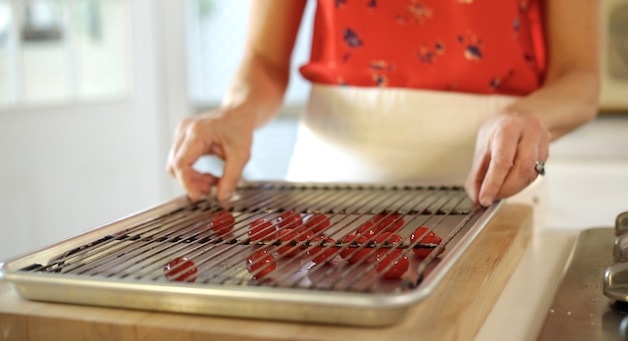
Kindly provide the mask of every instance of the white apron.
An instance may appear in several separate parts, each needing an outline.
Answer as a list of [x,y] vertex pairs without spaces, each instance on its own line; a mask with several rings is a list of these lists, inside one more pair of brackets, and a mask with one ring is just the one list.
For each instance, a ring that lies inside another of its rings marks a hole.
[[[311,92],[306,111],[299,124],[296,142],[290,162],[286,180],[296,182],[352,182],[365,183],[463,185],[471,167],[477,132],[483,122],[517,98],[513,96],[465,94],[447,92],[406,89],[351,87],[314,84]],[[540,202],[539,191],[541,181],[536,181],[531,187],[509,200],[538,206]]]

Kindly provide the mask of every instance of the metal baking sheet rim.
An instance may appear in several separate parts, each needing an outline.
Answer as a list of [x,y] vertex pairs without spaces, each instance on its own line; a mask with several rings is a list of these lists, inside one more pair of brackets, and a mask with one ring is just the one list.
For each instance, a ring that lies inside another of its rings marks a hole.
[[476,238],[501,206],[502,202],[497,203],[487,209],[470,228],[463,239],[451,249],[438,265],[439,271],[432,271],[418,288],[401,294],[355,293],[251,286],[231,287],[207,284],[202,286],[195,284],[126,282],[96,277],[92,279],[64,274],[63,278],[51,274],[19,272],[11,269],[24,267],[17,264],[27,265],[47,251],[54,255],[53,250],[62,247],[66,249],[79,246],[117,230],[120,224],[128,225],[131,220],[137,223],[154,217],[156,212],[174,210],[189,200],[183,196],[168,202],[126,217],[58,243],[0,263],[0,278],[8,280],[21,297],[28,300],[156,311],[235,317],[378,327],[395,324],[401,320],[410,306],[419,302],[427,297]]

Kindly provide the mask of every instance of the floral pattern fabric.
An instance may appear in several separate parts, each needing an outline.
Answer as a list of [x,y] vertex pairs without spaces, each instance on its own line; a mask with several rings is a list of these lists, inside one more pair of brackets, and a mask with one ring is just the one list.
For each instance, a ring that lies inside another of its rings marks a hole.
[[540,87],[545,69],[545,54],[540,0],[318,0],[315,16],[313,40],[310,61],[300,68],[303,77],[315,83],[373,87],[377,86],[474,93],[524,95]]

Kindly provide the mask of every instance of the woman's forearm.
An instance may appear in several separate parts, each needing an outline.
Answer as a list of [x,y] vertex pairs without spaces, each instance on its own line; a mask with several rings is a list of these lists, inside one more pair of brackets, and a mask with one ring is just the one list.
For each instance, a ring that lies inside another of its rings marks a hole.
[[248,33],[244,56],[231,84],[223,100],[223,106],[227,108],[243,107],[240,112],[246,112],[252,115],[251,119],[256,127],[263,125],[275,116],[282,104],[289,79],[292,52],[298,32],[306,2],[305,0],[252,0],[250,13]]
[[289,74],[289,68],[285,69],[277,68],[266,61],[260,56],[251,53],[246,56],[234,78],[223,99],[222,106],[227,109],[241,108],[245,110],[238,110],[238,112],[245,112],[251,115],[250,119],[256,128],[263,125],[273,118],[279,110],[283,102],[283,98],[288,84]]
[[539,117],[549,132],[551,141],[555,140],[595,118],[598,112],[599,86],[599,75],[595,69],[590,71],[576,71],[565,74],[547,83],[539,90],[509,106],[506,111],[535,115]]
[[541,88],[520,101],[515,103],[508,109],[537,116],[542,122],[549,133],[550,140],[553,141],[579,127],[594,118],[598,111],[600,65],[600,38],[601,34],[600,15],[600,1],[553,0],[544,2],[547,61],[546,77]]

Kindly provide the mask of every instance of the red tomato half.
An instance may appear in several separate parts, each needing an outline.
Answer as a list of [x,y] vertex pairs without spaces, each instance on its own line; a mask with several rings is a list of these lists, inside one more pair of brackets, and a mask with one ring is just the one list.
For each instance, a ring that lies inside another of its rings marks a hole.
[[[410,239],[411,243],[415,243],[419,237],[421,240],[417,243],[422,244],[431,244],[438,245],[442,243],[442,238],[437,235],[432,231],[428,231],[430,229],[424,226],[420,226],[411,234]],[[431,253],[432,249],[430,248],[414,248],[413,251],[416,255],[422,258],[427,257]],[[439,254],[443,252],[445,248],[441,248]]]
[[394,213],[388,214],[380,213],[362,224],[358,227],[357,232],[361,234],[369,237],[377,234],[382,231],[391,232],[395,232],[399,230],[403,227],[405,223],[402,216],[400,214]]
[[331,222],[329,218],[324,214],[319,213],[315,213],[308,217],[305,222],[305,227],[309,229],[314,233],[321,232],[331,226]]
[[[311,257],[312,261],[317,264],[323,263],[331,259],[335,254],[338,249],[334,244],[334,239],[330,237],[319,235],[311,241],[316,244],[309,249],[307,251],[308,256]],[[324,247],[319,244],[324,241],[326,244]]]
[[[387,254],[388,251],[381,250],[377,255],[377,262],[376,269],[379,273],[383,272],[382,277],[388,279],[397,279],[402,277],[404,273],[408,270],[409,266],[409,260],[407,256],[401,254],[401,250],[396,250],[391,252]],[[391,269],[386,270],[391,263],[392,263]]]
[[294,231],[295,231],[297,235],[296,239],[298,242],[302,242],[313,239],[314,233],[312,230],[308,229],[304,226],[302,226],[298,228],[293,230]]
[[210,227],[213,231],[219,235],[224,235],[230,233],[233,229],[235,225],[235,219],[229,211],[225,210],[221,210],[215,213],[210,216]]
[[252,274],[254,279],[262,278],[266,276],[276,269],[276,260],[274,256],[266,250],[259,250],[254,253],[248,257],[247,262],[247,270]]
[[396,213],[384,214],[386,213],[381,213],[371,218],[371,222],[372,221],[376,223],[376,233],[380,231],[395,232],[402,228],[405,223],[401,214]]
[[163,269],[165,276],[168,280],[174,281],[185,282],[195,282],[198,271],[194,262],[184,257],[178,257],[165,264]]
[[373,254],[371,248],[365,246],[355,247],[350,246],[353,241],[362,245],[369,243],[369,238],[365,236],[353,233],[343,237],[342,242],[345,245],[340,253],[341,257],[350,263],[356,263],[360,261],[365,258],[367,259],[366,263],[372,261],[369,259]]
[[303,221],[300,214],[297,212],[292,210],[288,210],[280,214],[277,218],[277,227],[285,229],[294,229],[303,226]]
[[366,221],[359,226],[356,231],[357,233],[366,237],[369,238],[376,234],[375,229],[376,223],[372,221]]
[[299,251],[299,247],[290,243],[291,241],[295,241],[298,235],[296,230],[285,229],[277,231],[277,239],[283,244],[276,249],[277,253],[288,257],[295,256]]
[[254,220],[250,224],[248,233],[249,237],[252,241],[271,240],[275,239],[276,227],[272,222],[262,218]]
[[384,232],[374,238],[374,242],[378,244],[389,244],[398,245],[402,243],[403,239],[404,238],[400,235],[392,232]]

